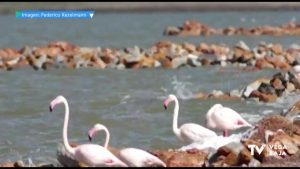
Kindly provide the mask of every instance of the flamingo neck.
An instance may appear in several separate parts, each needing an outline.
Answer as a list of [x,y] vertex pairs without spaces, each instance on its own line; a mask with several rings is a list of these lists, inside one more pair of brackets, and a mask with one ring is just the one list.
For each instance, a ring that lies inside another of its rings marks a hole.
[[104,126],[104,130],[106,134],[106,137],[104,147],[107,148],[108,148],[108,144],[110,139],[110,134],[107,128],[105,127]]
[[75,154],[74,148],[71,147],[68,141],[67,132],[69,117],[69,108],[67,100],[64,99],[63,102],[65,106],[65,114],[63,128],[63,143],[67,151],[73,155]]
[[174,100],[175,104],[173,118],[173,131],[175,134],[176,135],[179,137],[180,137],[180,132],[178,128],[178,120],[179,108],[179,104],[177,99]]

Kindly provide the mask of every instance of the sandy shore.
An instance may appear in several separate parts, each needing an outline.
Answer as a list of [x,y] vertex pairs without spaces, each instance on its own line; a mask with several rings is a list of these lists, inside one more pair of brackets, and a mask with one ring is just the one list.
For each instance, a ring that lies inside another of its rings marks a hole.
[[99,12],[113,12],[136,11],[140,12],[145,11],[206,11],[223,10],[227,11],[234,10],[282,10],[293,10],[300,9],[300,2],[242,2],[244,3],[236,2],[117,2],[119,3],[111,2],[53,2],[0,2],[0,14],[6,14],[13,13],[17,10],[38,10],[36,9],[44,10],[48,9],[49,10],[66,9],[71,10],[86,9],[95,10]]

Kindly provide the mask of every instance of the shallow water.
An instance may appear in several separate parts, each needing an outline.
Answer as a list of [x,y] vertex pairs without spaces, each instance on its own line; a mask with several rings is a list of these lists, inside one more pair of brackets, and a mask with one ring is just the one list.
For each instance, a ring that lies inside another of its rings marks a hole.
[[[145,149],[155,148],[153,149],[179,148],[184,145],[177,140],[171,129],[173,104],[166,112],[162,105],[162,100],[172,93],[178,95],[180,104],[179,125],[188,122],[193,122],[204,125],[204,115],[211,106],[218,102],[236,110],[251,123],[258,121],[263,115],[279,112],[300,98],[296,95],[280,99],[275,103],[266,104],[247,101],[194,100],[189,97],[198,92],[210,92],[214,89],[228,91],[235,89],[241,89],[247,84],[260,77],[269,77],[278,71],[274,70],[266,70],[255,72],[243,72],[236,68],[223,68],[217,67],[183,68],[174,70],[154,69],[130,70],[115,70],[109,69],[101,70],[91,69],[35,71],[30,68],[15,70],[10,72],[0,71],[0,134],[0,161],[26,159],[30,158],[35,162],[55,162],[57,143],[61,141],[64,110],[62,105],[58,106],[51,114],[48,109],[49,102],[58,95],[63,95],[69,100],[70,110],[69,136],[70,142],[83,143],[88,141],[87,130],[96,123],[102,123],[109,128],[111,135],[111,145],[115,147],[139,147]],[[254,12],[230,12],[184,13],[178,13],[138,13],[98,14],[91,20],[18,20],[11,16],[0,16],[0,20],[3,24],[1,29],[0,48],[11,47],[20,48],[23,44],[34,45],[46,44],[53,40],[65,40],[79,45],[88,46],[116,47],[121,48],[136,45],[143,47],[149,47],[158,40],[168,39],[179,42],[187,41],[195,43],[224,43],[232,45],[242,40],[251,46],[261,41],[274,42],[287,46],[293,43],[299,43],[299,37],[271,37],[267,36],[253,37],[236,36],[226,37],[222,36],[181,38],[177,37],[162,37],[163,28],[169,25],[180,25],[187,19],[195,19],[214,27],[239,26],[252,26],[264,24],[281,24],[297,17],[297,12]],[[104,133],[99,133],[94,141],[103,144]],[[240,21],[244,18],[245,22]]]
[[94,46],[123,48],[137,45],[141,47],[149,47],[158,41],[168,39],[177,42],[182,42],[186,41],[198,44],[203,41],[207,43],[224,43],[231,46],[242,40],[248,45],[252,47],[262,41],[279,43],[285,46],[300,42],[299,38],[295,36],[284,37],[260,36],[221,36],[199,37],[169,37],[163,36],[163,30],[168,26],[181,26],[186,19],[195,20],[212,27],[217,28],[224,28],[229,26],[240,27],[251,27],[265,25],[277,26],[290,21],[299,21],[299,11],[269,11],[265,12],[261,11],[229,12],[164,12],[142,13],[96,13],[92,20],[68,19],[55,20],[53,19],[16,19],[14,14],[0,16],[1,27],[0,34],[2,35],[0,41],[0,47],[11,47],[20,48],[26,44],[40,46],[41,44],[46,45],[49,41],[64,40],[83,46]]

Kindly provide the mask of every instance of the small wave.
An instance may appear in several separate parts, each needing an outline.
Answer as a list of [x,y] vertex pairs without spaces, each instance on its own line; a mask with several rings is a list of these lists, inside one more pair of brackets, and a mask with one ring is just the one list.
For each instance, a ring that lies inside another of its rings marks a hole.
[[295,92],[297,93],[291,93],[283,96],[277,99],[276,102],[268,103],[265,105],[271,106],[275,108],[283,109],[289,107],[290,107],[295,103],[300,100],[300,97],[299,92]]
[[120,102],[120,104],[126,104],[128,99],[132,98],[131,97],[130,95],[126,95],[124,96],[123,96]]
[[172,80],[173,79],[171,83],[173,87],[173,90],[178,98],[183,99],[183,100],[192,99],[194,94],[193,93],[190,89],[192,88],[192,83],[187,81],[179,81],[176,76],[173,76]]
[[246,113],[242,113],[241,116],[247,120],[250,124],[254,124],[258,122],[262,117],[262,115],[258,114],[252,114]]

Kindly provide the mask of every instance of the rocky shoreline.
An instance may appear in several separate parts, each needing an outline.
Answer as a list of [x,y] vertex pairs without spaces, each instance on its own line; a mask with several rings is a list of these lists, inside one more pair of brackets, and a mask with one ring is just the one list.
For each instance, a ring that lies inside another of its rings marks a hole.
[[[230,166],[257,167],[265,167],[269,166],[280,167],[298,167],[300,164],[300,119],[295,118],[300,112],[300,101],[298,101],[285,112],[272,115],[265,116],[254,125],[254,127],[241,134],[241,137],[220,145],[216,148],[208,147],[197,148],[197,146],[192,146],[196,143],[177,149],[159,150],[149,150],[147,151],[156,156],[166,163],[168,167],[226,167]],[[63,145],[59,142],[57,149],[57,159],[62,167],[80,167],[80,164],[65,150]],[[0,164],[3,167],[57,167],[57,164],[24,164],[22,160],[15,162],[8,162]],[[251,150],[251,145],[255,145],[259,147],[265,146],[259,154],[256,150]],[[110,151],[115,154],[121,149],[114,147],[109,147]],[[219,136],[218,142],[222,142],[223,136]],[[71,144],[72,147],[76,147],[78,144]],[[250,152],[253,151],[253,156]]]
[[270,36],[284,36],[282,35],[289,36],[299,36],[300,34],[300,24],[298,24],[294,22],[290,22],[277,26],[269,26],[269,25],[253,27],[249,28],[241,27],[236,28],[232,26],[226,27],[228,28],[218,29],[214,28],[197,21],[191,20],[186,20],[183,24],[182,26],[170,26],[166,27],[163,33],[164,35],[171,36],[206,36],[217,35],[230,36],[234,35],[255,36],[267,35]]
[[257,70],[265,68],[270,68],[282,70],[291,70],[296,65],[300,64],[300,46],[296,44],[291,45],[285,49],[279,44],[262,42],[252,49],[242,41],[231,48],[223,44],[211,44],[201,43],[197,45],[189,43],[185,43],[179,44],[168,41],[159,41],[151,47],[145,49],[137,46],[121,49],[94,47],[96,48],[83,47],[62,41],[51,42],[46,46],[25,46],[19,50],[11,48],[0,49],[0,70],[11,70],[24,67],[31,67],[37,70],[43,69],[45,70],[53,68],[74,68],[90,67],[100,69],[108,68],[119,69],[159,68],[174,69],[184,67],[196,67],[214,65],[225,67],[231,65],[238,67],[242,67],[246,69]]

